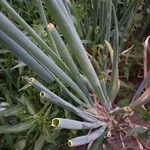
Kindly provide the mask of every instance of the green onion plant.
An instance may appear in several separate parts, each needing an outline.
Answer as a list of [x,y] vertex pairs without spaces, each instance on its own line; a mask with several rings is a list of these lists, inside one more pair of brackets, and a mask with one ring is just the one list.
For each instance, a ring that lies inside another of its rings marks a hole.
[[[80,136],[73,138],[68,141],[68,146],[73,147],[88,144],[88,149],[95,149],[96,145],[98,150],[100,148],[99,144],[104,140],[109,140],[114,133],[119,134],[122,125],[128,124],[130,129],[129,122],[126,121],[132,113],[133,114],[136,107],[146,104],[150,102],[150,71],[141,84],[135,95],[128,106],[122,107],[118,107],[113,104],[120,87],[119,72],[118,67],[120,52],[120,48],[128,27],[128,25],[131,21],[138,6],[141,0],[137,1],[136,6],[134,0],[124,8],[125,12],[119,22],[116,14],[117,8],[117,1],[112,0],[108,1],[93,1],[92,5],[94,13],[91,33],[93,39],[103,45],[105,45],[105,50],[104,57],[106,58],[106,65],[110,55],[111,59],[110,63],[111,67],[111,74],[108,81],[107,74],[105,74],[100,80],[95,71],[88,54],[83,44],[75,27],[73,16],[71,1],[69,2],[65,0],[36,0],[37,8],[43,25],[47,33],[49,41],[48,45],[19,15],[9,4],[6,0],[0,0],[0,4],[2,8],[7,14],[11,14],[13,21],[12,21],[2,12],[0,12],[0,42],[9,49],[13,54],[17,56],[34,71],[36,72],[40,78],[49,84],[51,84],[55,81],[63,92],[69,97],[69,101],[49,89],[34,78],[26,78],[28,82],[38,90],[42,99],[59,106],[71,112],[80,117],[80,120],[69,119],[65,118],[53,118],[51,126],[62,129],[88,130],[87,135]],[[51,17],[55,20],[56,27],[51,23],[48,22],[43,5],[44,4],[50,12]],[[89,25],[85,21],[89,19],[87,10],[85,13],[84,23],[81,22],[84,36]],[[33,41],[18,28],[16,24],[20,26],[34,39]],[[123,26],[123,36],[120,38],[119,34],[122,26]],[[31,122],[27,125],[27,129],[35,123]],[[132,15],[128,16],[129,11],[133,11]],[[97,36],[96,28],[98,28],[98,34]],[[110,68],[106,68],[105,72]],[[36,41],[37,45],[33,42]],[[113,48],[111,45],[112,41]]]

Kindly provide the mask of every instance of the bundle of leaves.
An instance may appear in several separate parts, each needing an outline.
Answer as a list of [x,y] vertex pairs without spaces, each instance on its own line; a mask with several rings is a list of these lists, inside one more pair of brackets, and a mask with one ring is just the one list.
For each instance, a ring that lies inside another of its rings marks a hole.
[[[46,5],[59,29],[63,36],[63,38],[53,24],[47,22],[46,16],[44,10],[41,0],[36,0],[40,16],[48,36],[49,44],[45,43],[42,39],[18,14],[5,0],[1,0],[0,3],[2,7],[7,13],[11,14],[15,22],[13,23],[2,13],[0,13],[0,40],[4,46],[5,46],[10,50],[34,71],[46,82],[49,84],[56,82],[60,89],[67,98],[63,97],[58,93],[52,91],[34,78],[26,78],[29,83],[39,90],[41,98],[47,101],[55,104],[73,113],[79,117],[78,120],[70,118],[53,118],[51,126],[63,129],[88,130],[88,134],[68,140],[68,146],[73,147],[89,144],[87,149],[99,149],[102,144],[103,149],[107,145],[102,141],[106,141],[114,146],[114,142],[113,138],[117,138],[122,148],[126,148],[127,146],[123,139],[130,135],[135,141],[136,149],[144,149],[144,145],[141,144],[136,135],[138,133],[148,132],[148,126],[142,126],[136,125],[130,120],[130,116],[132,116],[136,107],[149,103],[150,99],[150,72],[146,73],[145,77],[131,101],[130,104],[124,107],[117,107],[114,102],[116,96],[119,91],[120,87],[119,73],[118,66],[120,54],[120,50],[123,40],[120,42],[118,25],[120,28],[116,15],[116,9],[114,1],[104,2],[102,3],[110,3],[107,11],[108,15],[108,25],[106,29],[106,36],[103,32],[103,37],[101,40],[105,43],[102,48],[104,52],[101,56],[104,60],[105,65],[101,71],[101,76],[97,75],[92,65],[87,53],[77,32],[72,17],[69,5],[67,1],[57,0],[45,0]],[[32,116],[25,129],[32,128],[41,118],[37,119],[34,110],[30,109]],[[16,25],[17,22],[32,38],[32,42]],[[4,130],[0,131],[3,134],[6,129],[9,134],[15,132],[10,126]],[[109,41],[112,41],[113,48],[112,48]],[[27,107],[31,107],[29,103]],[[109,22],[113,19],[112,23]],[[133,10],[137,7],[136,5]]]

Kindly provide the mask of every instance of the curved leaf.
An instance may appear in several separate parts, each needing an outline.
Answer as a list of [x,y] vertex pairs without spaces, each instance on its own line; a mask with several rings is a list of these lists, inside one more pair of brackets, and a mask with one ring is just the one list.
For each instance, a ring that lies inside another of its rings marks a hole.
[[29,121],[23,122],[16,125],[6,125],[0,126],[0,134],[3,133],[16,133],[28,130],[28,129],[32,128],[35,123],[35,120],[31,120]]

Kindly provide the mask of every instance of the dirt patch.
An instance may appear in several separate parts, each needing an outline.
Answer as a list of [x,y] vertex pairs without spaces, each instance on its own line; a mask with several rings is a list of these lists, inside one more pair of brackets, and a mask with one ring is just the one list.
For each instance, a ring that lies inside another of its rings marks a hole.
[[[129,124],[127,123],[123,123],[121,126],[122,130],[123,131],[119,130],[117,131],[119,132],[114,132],[111,137],[107,139],[108,143],[110,143],[112,147],[112,150],[150,150],[150,138],[142,140],[143,139],[138,139],[137,137],[131,136],[126,136],[126,133],[129,128]],[[150,129],[150,121],[145,121],[140,118],[139,117],[138,115],[134,113],[134,114],[127,119],[130,121],[131,125],[135,126],[134,125],[134,124],[146,127],[149,129]],[[87,150],[87,145],[82,145],[84,146],[75,147],[74,150]],[[105,148],[101,148],[101,150],[105,150]]]
[[[150,138],[142,140],[143,139],[139,139],[135,136],[127,136],[126,138],[126,133],[129,128],[129,126],[124,124],[122,127],[121,125],[122,131],[118,133],[113,133],[113,136],[112,137],[108,139],[108,141],[112,146],[112,150],[143,150],[141,149],[146,150],[150,150]],[[135,124],[138,125],[146,127],[149,129],[150,129],[150,121],[145,121],[140,118],[139,118],[137,114],[135,114],[131,116],[127,119],[129,119],[131,124],[134,126]]]

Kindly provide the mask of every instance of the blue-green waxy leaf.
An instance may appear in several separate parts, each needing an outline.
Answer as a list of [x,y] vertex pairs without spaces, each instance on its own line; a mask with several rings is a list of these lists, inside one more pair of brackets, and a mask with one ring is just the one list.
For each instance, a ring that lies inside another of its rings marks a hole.
[[[113,14],[114,18],[114,22],[115,26],[114,24],[115,27],[113,35],[114,39],[113,46],[113,51],[112,66],[112,70],[110,83],[109,92],[109,97],[111,101],[115,101],[114,100],[118,91],[119,85],[120,87],[119,74],[118,66],[119,52],[119,39],[118,26],[118,22],[116,14],[116,11],[113,4],[112,6]],[[107,45],[110,45],[108,44],[107,42]],[[110,48],[111,50],[111,47],[109,46]]]
[[50,45],[52,49],[56,54],[57,55],[59,56],[59,54],[55,43],[52,36],[50,31],[49,31],[47,27],[48,25],[47,19],[45,13],[42,3],[42,1],[40,0],[36,0],[36,3],[38,7],[38,11],[39,13],[44,26],[46,29],[46,30],[50,44]]
[[61,0],[57,1],[58,0],[50,0],[46,1],[50,5],[48,5],[53,16],[60,29],[63,34],[64,37],[67,42],[67,43],[71,49],[83,72],[93,87],[98,97],[102,104],[103,105],[107,108],[105,109],[110,109],[107,99],[104,94],[101,86],[97,76],[91,63],[84,48],[80,39],[77,33],[71,18],[66,9]]
[[6,11],[7,12],[10,14],[11,14],[11,15],[15,21],[19,23],[37,42],[42,48],[42,49],[47,51],[53,59],[54,60],[65,70],[65,68],[67,69],[65,65],[63,64],[62,60],[59,59],[59,58],[47,44],[43,41],[41,37],[39,37],[37,33],[22,19],[19,15],[9,4],[6,0],[0,0],[0,3],[1,5]]
[[100,147],[103,142],[105,134],[105,132],[103,132],[100,137],[93,142],[92,141],[91,145],[88,146],[88,150],[95,150],[100,149]]
[[[3,34],[3,37],[1,37],[1,41],[4,42],[5,45],[9,45],[10,44],[6,42],[6,38],[10,40],[8,41],[12,40],[10,38],[6,37],[7,36],[11,37],[15,42],[25,50],[27,54],[31,54],[26,58],[30,59],[29,58],[29,56],[32,57],[34,57],[35,60],[41,64],[43,68],[45,68],[48,72],[52,72],[55,76],[62,80],[70,86],[76,93],[82,97],[82,99],[88,102],[88,101],[85,95],[75,82],[68,76],[64,70],[63,70],[52,60],[44,53],[43,53],[41,49],[40,49],[26,36],[6,17],[1,13],[0,14],[1,21],[0,28],[0,29],[5,32],[6,36],[3,32],[0,33]],[[14,47],[14,41],[11,41],[11,46],[13,45]],[[16,56],[19,52],[17,50]],[[23,58],[25,59],[26,57],[21,58],[23,59]],[[8,26],[7,27],[7,28],[4,27]],[[10,29],[13,28],[13,30]],[[29,63],[31,61],[27,62]],[[16,43],[15,46],[16,48]],[[37,67],[40,65],[36,66]],[[40,69],[39,71],[41,71]]]
[[67,66],[68,66],[71,71],[73,75],[74,76],[72,76],[75,81],[76,81],[78,85],[82,90],[83,91],[90,102],[92,105],[92,101],[90,97],[89,93],[81,76],[77,67],[77,66],[74,61],[70,53],[69,52],[67,47],[61,37],[56,29],[53,24],[49,24],[49,25],[51,29],[51,33],[54,40],[56,44],[56,46],[60,55],[60,56],[64,61]]
[[73,147],[83,145],[91,143],[89,142],[94,142],[97,138],[101,136],[101,133],[102,135],[104,131],[105,133],[105,127],[102,127],[94,131],[90,134],[89,134],[82,136],[77,137],[69,140],[68,143],[69,147]]
[[90,122],[94,122],[98,120],[96,118],[89,115],[84,111],[83,111],[80,109],[76,107],[70,103],[66,101],[62,98],[52,92],[39,82],[36,80],[32,78],[31,78],[27,80],[29,81],[28,82],[38,89],[38,90],[42,92],[40,94],[41,98],[42,98],[47,100],[57,105],[69,110],[73,112],[82,118]]
[[48,82],[51,83],[53,80],[54,82],[54,80],[48,72],[48,71],[41,66],[40,63],[39,63],[32,57],[21,47],[10,38],[3,32],[0,29],[0,41],[6,46],[17,56],[25,62],[23,63],[25,63],[32,69],[36,72],[37,72],[40,77],[44,79]]
[[66,129],[75,129],[79,130],[84,129],[92,129],[97,128],[101,126],[105,125],[105,123],[99,121],[95,123],[83,122],[69,119],[59,118],[54,118],[52,121],[52,126],[59,128]]

